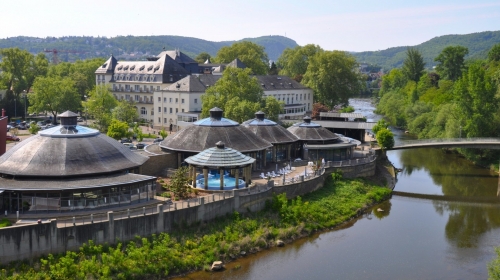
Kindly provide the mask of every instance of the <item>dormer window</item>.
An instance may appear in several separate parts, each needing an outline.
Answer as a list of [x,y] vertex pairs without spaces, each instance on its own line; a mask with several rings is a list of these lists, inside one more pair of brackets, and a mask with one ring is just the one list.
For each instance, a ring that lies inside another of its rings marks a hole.
[[135,65],[133,66],[131,66],[130,69],[131,71],[135,69]]
[[118,70],[122,70],[123,68],[123,66],[119,66],[118,69]]
[[125,71],[129,69],[129,68],[128,64],[127,66],[125,66],[123,70],[125,70]]
[[106,68],[107,67],[107,63],[106,63],[102,65],[102,68]]
[[147,71],[151,71],[153,68],[153,66],[149,66],[151,67],[148,67]]
[[154,72],[158,71],[160,67],[161,66],[157,66],[154,68]]
[[144,65],[140,67],[139,71],[143,71],[145,67]]

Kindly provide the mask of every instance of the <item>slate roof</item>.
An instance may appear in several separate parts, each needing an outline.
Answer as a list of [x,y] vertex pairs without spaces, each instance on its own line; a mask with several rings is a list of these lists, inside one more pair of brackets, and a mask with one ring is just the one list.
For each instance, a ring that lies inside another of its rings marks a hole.
[[[42,131],[37,135],[30,137],[16,145],[0,157],[0,174],[7,174],[15,176],[69,177],[74,176],[101,174],[131,169],[141,166],[149,158],[133,152],[127,147],[108,136],[76,126],[77,134],[67,135],[55,132],[62,126],[57,126],[48,131]],[[81,130],[83,134],[78,134]]]
[[0,190],[25,191],[50,191],[72,190],[79,189],[87,189],[130,184],[153,180],[157,179],[154,177],[130,173],[116,173],[114,174],[105,174],[107,175],[73,178],[32,178],[28,177],[11,179],[0,177]]
[[309,89],[309,88],[286,76],[272,75],[260,75],[256,76],[264,91],[275,90],[280,90],[301,89]]
[[244,68],[248,67],[242,62],[242,61],[237,58],[235,59],[229,63],[228,62],[227,67]]
[[260,151],[272,147],[272,144],[256,135],[248,129],[229,119],[222,118],[222,111],[218,108],[214,108],[210,111],[211,117],[200,120],[172,135],[169,135],[165,140],[160,143],[160,147],[170,150],[188,152],[200,152],[213,146],[213,144],[220,141],[224,142],[226,146],[241,152],[247,152]]
[[316,123],[312,122],[310,117],[304,117],[304,122],[295,124],[287,129],[290,132],[300,139],[299,140],[315,142],[334,143],[340,141],[340,137],[339,136]]
[[114,56],[112,54],[111,57],[102,65],[94,72],[97,74],[106,74],[113,73],[114,70],[118,62]]
[[201,152],[196,155],[186,158],[185,161],[189,164],[197,166],[212,167],[221,167],[232,168],[250,165],[255,162],[255,159],[245,155],[238,151],[230,148],[225,148],[225,144],[220,141],[216,143],[217,146],[205,150]]
[[273,144],[273,145],[278,144],[290,143],[295,142],[299,140],[296,136],[286,129],[280,125],[273,121],[264,118],[264,113],[259,111],[260,112],[255,113],[256,118],[243,122],[242,125],[249,129],[254,133],[260,138],[265,140]]
[[214,85],[217,80],[221,78],[221,76],[216,76],[209,74],[202,74],[198,75],[190,75],[170,85],[162,90],[168,91],[195,92],[205,92],[207,88]]

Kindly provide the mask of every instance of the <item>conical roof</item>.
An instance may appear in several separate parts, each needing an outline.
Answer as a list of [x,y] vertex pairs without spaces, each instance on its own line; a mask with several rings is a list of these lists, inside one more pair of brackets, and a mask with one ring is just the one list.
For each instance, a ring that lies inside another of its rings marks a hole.
[[16,145],[0,157],[0,174],[16,176],[68,177],[86,175],[94,175],[126,170],[139,167],[149,158],[133,152],[128,148],[117,141],[92,129],[78,125],[69,127],[61,125],[41,131],[36,135],[25,140]]
[[219,167],[232,168],[250,165],[255,162],[255,159],[245,155],[238,151],[230,148],[225,148],[224,143],[220,141],[216,143],[216,147],[209,148],[197,154],[197,155],[186,158],[185,161],[189,164],[197,166],[212,167]]
[[286,129],[280,125],[273,121],[265,118],[265,113],[260,111],[255,113],[255,119],[249,120],[241,124],[250,130],[254,133],[260,138],[265,140],[273,144],[278,144],[289,143],[294,142],[299,140],[296,136]]
[[303,118],[304,122],[297,123],[287,129],[290,132],[296,136],[299,140],[315,142],[332,143],[337,142],[340,138],[339,136],[316,123],[312,122],[310,117],[307,116]]
[[200,152],[209,148],[215,143],[219,141],[226,143],[226,146],[241,152],[247,152],[260,151],[272,147],[272,144],[256,135],[251,131],[245,127],[240,125],[236,122],[222,117],[223,111],[219,108],[214,108],[210,110],[210,117],[198,121],[176,133],[167,137],[164,141],[160,143],[160,147],[174,151],[195,152]]

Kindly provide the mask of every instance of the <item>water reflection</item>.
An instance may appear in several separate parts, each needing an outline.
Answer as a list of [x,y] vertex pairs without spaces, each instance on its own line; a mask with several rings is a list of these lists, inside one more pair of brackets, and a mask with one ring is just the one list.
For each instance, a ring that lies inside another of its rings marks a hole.
[[386,217],[390,214],[391,207],[392,205],[390,201],[391,200],[388,200],[378,205],[372,209],[372,214],[380,220]]

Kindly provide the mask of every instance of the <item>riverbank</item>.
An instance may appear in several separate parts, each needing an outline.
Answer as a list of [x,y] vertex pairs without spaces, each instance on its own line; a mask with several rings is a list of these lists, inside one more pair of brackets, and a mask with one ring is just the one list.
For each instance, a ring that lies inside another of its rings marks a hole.
[[62,256],[50,256],[31,266],[21,263],[17,263],[3,269],[1,275],[3,279],[43,279],[47,277],[80,279],[93,278],[119,278],[132,279],[139,278],[158,279],[189,271],[207,268],[214,261],[228,262],[241,256],[275,246],[278,239],[288,242],[320,230],[336,227],[358,215],[371,204],[380,202],[389,197],[391,191],[384,187],[377,186],[363,179],[349,180],[340,180],[335,173],[325,182],[324,187],[310,194],[288,201],[284,195],[276,196],[264,211],[240,214],[236,212],[232,215],[218,218],[209,223],[178,224],[171,234],[164,233],[147,238],[140,238],[126,244],[119,244],[114,247],[90,244],[83,246],[79,252],[68,252]]

